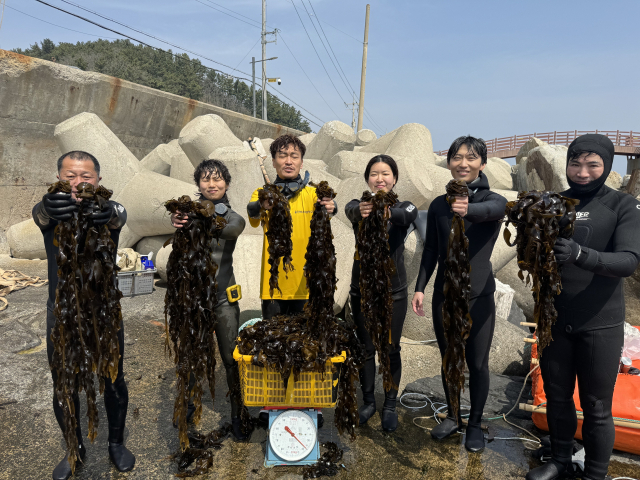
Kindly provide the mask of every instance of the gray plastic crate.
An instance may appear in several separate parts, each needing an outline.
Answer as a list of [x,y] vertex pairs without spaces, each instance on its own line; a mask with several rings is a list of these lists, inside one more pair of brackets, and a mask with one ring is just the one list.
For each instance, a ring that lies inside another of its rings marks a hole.
[[118,273],[118,287],[119,289],[125,297],[138,295],[151,294],[153,290],[154,276],[158,269],[154,269],[152,270],[144,270]]

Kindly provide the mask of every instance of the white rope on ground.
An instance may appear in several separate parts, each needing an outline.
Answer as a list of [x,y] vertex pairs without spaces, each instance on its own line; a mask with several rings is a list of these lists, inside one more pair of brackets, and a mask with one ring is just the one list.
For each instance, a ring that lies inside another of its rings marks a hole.
[[40,277],[31,277],[15,270],[4,270],[0,268],[0,311],[5,310],[8,306],[9,303],[6,297],[9,293],[15,290],[19,290],[29,286],[40,287],[48,283],[48,280],[41,280]]

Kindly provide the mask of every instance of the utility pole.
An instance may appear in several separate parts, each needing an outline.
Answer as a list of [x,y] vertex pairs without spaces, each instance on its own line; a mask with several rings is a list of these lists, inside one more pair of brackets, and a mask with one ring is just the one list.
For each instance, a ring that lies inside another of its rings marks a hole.
[[253,117],[256,118],[256,103],[255,74],[255,57],[252,57],[252,84],[253,106]]
[[267,121],[267,103],[266,80],[266,14],[266,0],[262,0],[262,66],[262,119]]
[[357,135],[356,126],[356,118],[355,116],[356,108],[358,105],[355,98],[355,92],[353,95],[353,102],[349,104],[345,103],[346,108],[351,108],[352,110],[352,121],[351,126],[354,130],[354,134],[355,132]]
[[364,33],[363,54],[362,65],[361,80],[359,104],[358,118],[357,131],[362,130],[364,108],[365,88],[367,58],[368,42],[369,24],[370,6],[368,3],[366,7],[365,29]]
[[[262,119],[267,121],[267,93],[266,89],[267,85],[266,61],[271,59],[266,59],[266,44],[269,43],[277,42],[277,28],[272,32],[266,32],[266,0],[262,0],[262,30],[261,34],[262,42]],[[266,41],[266,35],[276,34],[276,40],[270,41]]]

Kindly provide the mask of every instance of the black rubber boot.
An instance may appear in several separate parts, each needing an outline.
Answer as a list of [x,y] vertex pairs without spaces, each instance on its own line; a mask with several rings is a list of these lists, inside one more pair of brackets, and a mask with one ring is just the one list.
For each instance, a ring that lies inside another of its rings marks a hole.
[[450,436],[458,431],[458,423],[454,418],[447,417],[438,425],[431,430],[431,435],[433,439],[438,440],[442,440]]
[[584,473],[582,477],[583,480],[604,480],[607,476],[609,462],[596,462],[591,460],[587,457],[585,461]]
[[126,404],[121,403],[111,402],[106,405],[109,424],[109,429],[108,448],[109,456],[112,462],[120,472],[127,472],[133,469],[135,464],[135,456],[123,445],[125,424],[127,411]]
[[481,425],[475,425],[469,424],[466,429],[465,447],[468,451],[473,453],[478,452],[484,449],[485,445],[484,434],[481,428]]
[[[188,403],[187,410],[187,418],[186,416],[187,425],[192,425],[193,423],[193,418],[196,409],[194,404],[192,403]],[[178,428],[177,422],[173,422],[173,426],[174,428]]]
[[[65,456],[56,467],[53,472],[52,476],[53,480],[66,480],[71,477],[72,473],[70,465],[68,461],[68,455]],[[77,460],[75,468],[77,469],[83,463],[80,461],[84,460],[86,453],[86,449],[81,442],[79,445],[79,452],[80,460]]]
[[246,441],[251,435],[243,433],[241,426],[242,422],[240,417],[232,417],[232,433],[236,441]]
[[374,398],[373,402],[368,404],[366,403],[359,407],[359,424],[362,425],[366,424],[369,419],[375,414],[376,410],[376,404]]
[[393,389],[385,393],[385,399],[381,413],[381,423],[382,429],[386,432],[392,432],[396,430],[398,425],[398,415],[396,409],[396,403],[398,391]]
[[526,476],[526,480],[554,480],[559,479],[572,478],[574,473],[572,461],[573,447],[574,446],[573,439],[569,441],[562,441],[551,439],[551,445],[552,457],[550,461],[540,467],[530,470]]
[[324,424],[324,418],[322,412],[317,412],[317,419],[318,429],[322,428]]

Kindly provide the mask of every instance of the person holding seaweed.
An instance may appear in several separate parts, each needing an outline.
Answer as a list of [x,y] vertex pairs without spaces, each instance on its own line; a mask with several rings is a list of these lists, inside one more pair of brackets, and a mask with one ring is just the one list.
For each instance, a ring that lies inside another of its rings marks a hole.
[[[80,151],[72,151],[61,156],[57,161],[58,180],[69,182],[71,193],[48,193],[44,195],[42,201],[35,205],[32,212],[33,219],[42,232],[47,256],[49,285],[47,305],[47,333],[46,337],[47,351],[54,386],[53,409],[60,428],[65,433],[65,414],[56,394],[57,369],[53,362],[55,348],[52,338],[52,332],[58,323],[54,313],[56,302],[56,291],[59,283],[57,258],[59,251],[58,225],[69,221],[78,213],[80,200],[77,188],[79,184],[86,183],[98,188],[101,179],[99,162],[93,155]],[[119,471],[124,472],[132,470],[135,464],[135,457],[124,445],[124,432],[128,403],[128,391],[123,372],[124,344],[124,328],[122,323],[117,333],[119,352],[116,378],[104,377],[104,401],[109,427],[108,450],[111,461]],[[114,263],[120,232],[126,221],[127,215],[123,206],[110,200],[91,214],[91,221],[94,227],[107,226],[114,245],[113,258]],[[78,459],[72,468],[66,455],[55,468],[52,475],[53,480],[67,480],[85,457],[86,453],[80,425],[80,406],[79,397],[77,391],[73,396],[77,443],[79,449],[75,453]]]
[[[238,301],[230,303],[227,294],[227,288],[235,285],[233,265],[233,255],[238,238],[245,228],[245,219],[232,209],[226,193],[232,180],[227,167],[220,160],[203,160],[194,171],[194,181],[198,188],[201,199],[210,200],[215,206],[215,214],[227,222],[218,239],[213,241],[213,260],[218,267],[215,278],[217,283],[217,303],[214,311],[217,318],[216,335],[220,354],[225,368],[231,408],[232,432],[237,441],[246,440],[249,432],[243,431],[241,417],[243,407],[240,395],[239,375],[237,363],[233,358],[233,353],[239,328],[240,310]],[[182,228],[189,222],[189,218],[181,212],[171,214],[172,225],[176,228]],[[187,411],[187,422],[191,423],[195,410],[194,405],[190,400]],[[192,388],[195,381],[192,374],[189,387]]]
[[[398,423],[396,402],[401,375],[400,339],[407,309],[408,296],[406,273],[403,254],[405,241],[412,223],[417,218],[417,209],[410,201],[398,202],[393,189],[398,180],[398,168],[394,159],[387,155],[377,155],[370,160],[363,175],[370,190],[362,199],[351,200],[345,207],[345,213],[352,223],[358,246],[358,256],[354,259],[350,291],[352,315],[354,319],[358,338],[365,348],[366,360],[360,372],[360,379],[364,403],[359,409],[359,421],[362,426],[376,413],[375,395],[375,355],[377,349],[385,384],[385,399],[381,415],[382,429],[388,432],[396,431]],[[387,283],[381,296],[370,292],[368,286],[361,290],[361,285],[378,285],[378,280],[361,278],[361,266],[366,276],[377,270]],[[373,215],[379,216],[380,228],[386,228],[384,232],[371,231],[371,235],[379,240],[370,238],[363,222]],[[367,249],[379,247],[372,265],[360,265],[363,259],[369,260]],[[379,312],[373,297],[385,297],[380,308],[386,312]],[[378,314],[375,319],[366,319],[364,310]],[[385,252],[386,259],[380,258],[381,251]],[[362,239],[365,230],[368,234]],[[368,324],[374,327],[369,329]]]
[[[426,237],[419,273],[412,302],[413,311],[420,316],[424,316],[424,289],[438,264],[432,300],[432,316],[434,328],[441,354],[444,358],[447,346],[443,317],[445,270],[445,263],[453,217],[456,212],[464,221],[465,233],[469,241],[470,282],[471,286],[469,308],[472,325],[466,344],[465,354],[469,373],[471,409],[466,432],[465,446],[468,451],[475,452],[484,448],[484,436],[481,429],[481,419],[489,388],[488,360],[495,324],[495,304],[494,300],[495,284],[490,258],[500,231],[500,222],[504,215],[507,199],[490,190],[487,178],[482,172],[487,162],[487,150],[484,140],[462,135],[453,142],[447,153],[447,164],[454,179],[466,182],[469,196],[458,196],[450,206],[445,194],[434,199],[429,207],[427,216]],[[443,439],[456,432],[462,426],[458,408],[457,416],[450,397],[444,368],[442,378],[448,409],[448,417],[430,432],[434,439]]]
[[[309,179],[308,171],[303,180],[300,174],[306,147],[297,137],[286,134],[277,138],[270,146],[272,160],[277,176],[274,183],[288,202],[292,227],[291,236],[292,248],[290,265],[286,266],[281,261],[278,267],[278,288],[274,289],[270,284],[269,243],[267,238],[268,224],[262,224],[265,234],[263,243],[260,294],[262,302],[262,318],[267,319],[279,314],[291,314],[301,312],[309,296],[304,272],[306,248],[311,234],[310,226],[315,204],[320,202],[331,216],[336,213],[336,202],[329,198],[317,199],[315,188],[308,185]],[[260,202],[259,196],[263,188],[254,191],[247,206],[247,210],[251,226],[257,228],[261,222],[261,213],[272,208],[273,204],[266,201]],[[274,291],[272,296],[270,290]]]

